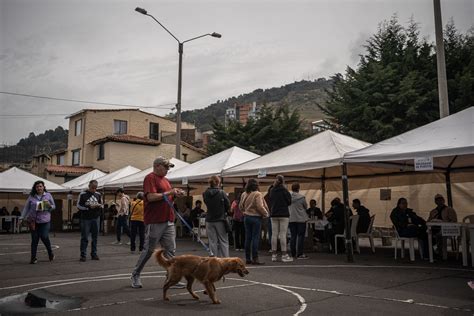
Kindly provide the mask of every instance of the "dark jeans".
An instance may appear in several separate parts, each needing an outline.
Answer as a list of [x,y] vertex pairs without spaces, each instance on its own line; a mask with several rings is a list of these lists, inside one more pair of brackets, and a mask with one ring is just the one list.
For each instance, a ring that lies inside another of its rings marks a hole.
[[50,222],[46,223],[36,223],[36,229],[33,231],[31,231],[31,235],[32,239],[31,244],[31,259],[32,259],[36,258],[38,245],[40,238],[47,250],[49,256],[51,257],[53,254],[51,246],[51,243],[49,238]]
[[131,251],[135,251],[136,247],[136,243],[135,243],[137,232],[139,236],[139,251],[142,251],[144,247],[145,230],[145,226],[143,221],[131,221]]
[[289,227],[291,235],[290,242],[291,253],[292,257],[296,257],[302,255],[303,253],[304,241],[306,230],[306,223],[293,222],[289,222]]
[[245,229],[244,222],[233,221],[233,228],[235,236],[234,244],[236,249],[244,249],[245,245]]
[[423,256],[426,257],[428,256],[428,236],[426,231],[427,227],[423,225],[419,226],[415,225],[410,225],[404,228],[400,228],[398,231],[399,236],[402,237],[412,237],[417,238],[422,241],[422,246]]
[[89,235],[91,235],[91,256],[97,256],[97,238],[99,229],[100,220],[98,216],[96,219],[81,219],[81,242],[80,247],[81,257],[86,257],[88,243]]
[[117,241],[121,242],[122,228],[124,233],[129,237],[130,237],[130,231],[127,222],[128,218],[126,215],[122,215],[117,217],[116,233]]
[[262,221],[261,217],[255,216],[244,216],[245,236],[245,253],[247,261],[258,261],[258,251]]

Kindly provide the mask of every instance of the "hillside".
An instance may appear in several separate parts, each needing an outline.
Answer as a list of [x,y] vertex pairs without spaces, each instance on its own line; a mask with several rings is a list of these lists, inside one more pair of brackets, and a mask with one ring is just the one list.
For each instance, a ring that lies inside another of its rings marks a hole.
[[252,92],[229,98],[223,101],[220,100],[210,105],[206,108],[182,112],[182,120],[188,122],[193,123],[202,131],[206,131],[211,129],[211,125],[214,119],[219,120],[224,119],[226,109],[231,107],[235,104],[244,104],[254,102],[258,104],[265,104],[273,106],[289,105],[291,109],[299,109],[303,119],[308,122],[324,118],[324,116],[317,106],[317,104],[324,104],[327,98],[327,94],[326,90],[331,88],[333,81],[321,78],[314,81],[302,81],[296,82],[279,87],[267,89],[257,89]]
[[67,147],[68,131],[59,126],[53,130],[48,130],[43,133],[35,135],[32,131],[27,138],[22,138],[16,145],[0,148],[0,163],[8,163],[12,162],[19,163],[25,163],[31,160],[33,155],[41,153],[50,153],[59,149],[63,149]]

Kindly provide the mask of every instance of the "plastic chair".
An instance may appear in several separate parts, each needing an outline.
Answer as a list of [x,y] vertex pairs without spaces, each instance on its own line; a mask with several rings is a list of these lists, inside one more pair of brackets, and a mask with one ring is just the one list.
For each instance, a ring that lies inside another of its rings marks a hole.
[[369,238],[370,243],[371,247],[372,253],[375,253],[375,249],[373,237],[373,227],[375,218],[375,214],[370,217],[370,223],[368,229],[366,233],[358,233],[356,236],[356,250],[360,255],[359,238]]
[[[351,238],[357,242],[357,226],[359,218],[359,215],[353,215],[350,217],[351,223]],[[338,238],[342,238],[345,239],[345,232],[342,234],[336,234],[334,238],[335,238],[335,254],[338,254],[337,249],[337,240]]]
[[418,241],[418,245],[420,256],[423,260],[423,255],[421,247],[418,238],[412,237],[400,237],[396,228],[394,226],[393,228],[395,235],[394,251],[395,255],[394,256],[396,260],[397,258],[398,243],[400,240],[401,248],[401,256],[402,260],[404,258],[405,250],[404,245],[405,247],[405,241],[409,241],[409,249],[410,261],[415,261],[415,257],[414,242],[416,240]]
[[[474,224],[474,215],[468,215],[463,218],[462,223],[467,223]],[[469,249],[469,243],[471,242],[469,239],[469,234],[466,234],[466,237],[467,249]],[[462,250],[461,247],[458,247],[456,257],[457,260],[459,258],[459,254]],[[461,245],[461,236],[459,236],[458,239],[458,245]],[[469,254],[469,251],[468,252]]]

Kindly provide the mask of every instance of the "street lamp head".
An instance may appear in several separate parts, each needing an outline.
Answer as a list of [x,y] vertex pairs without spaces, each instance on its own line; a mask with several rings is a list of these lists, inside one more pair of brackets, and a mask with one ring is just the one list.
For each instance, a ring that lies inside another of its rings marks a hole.
[[220,38],[223,36],[221,34],[214,32],[210,35],[213,37]]
[[147,15],[147,11],[145,9],[138,7],[134,10],[142,14]]

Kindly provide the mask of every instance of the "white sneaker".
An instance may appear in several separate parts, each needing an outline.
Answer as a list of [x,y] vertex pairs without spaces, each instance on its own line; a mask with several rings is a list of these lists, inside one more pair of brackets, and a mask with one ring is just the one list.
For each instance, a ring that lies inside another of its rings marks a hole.
[[272,260],[271,258],[272,262],[277,262],[277,254],[272,254]]
[[131,245],[131,242],[127,242],[126,245]]
[[121,245],[123,244],[119,241],[115,241],[111,244],[116,245]]
[[282,256],[282,262],[292,262],[293,260],[294,259],[287,254],[286,254]]
[[142,288],[142,284],[140,278],[140,276],[138,275],[132,275],[130,279],[131,279],[131,287],[134,288]]

